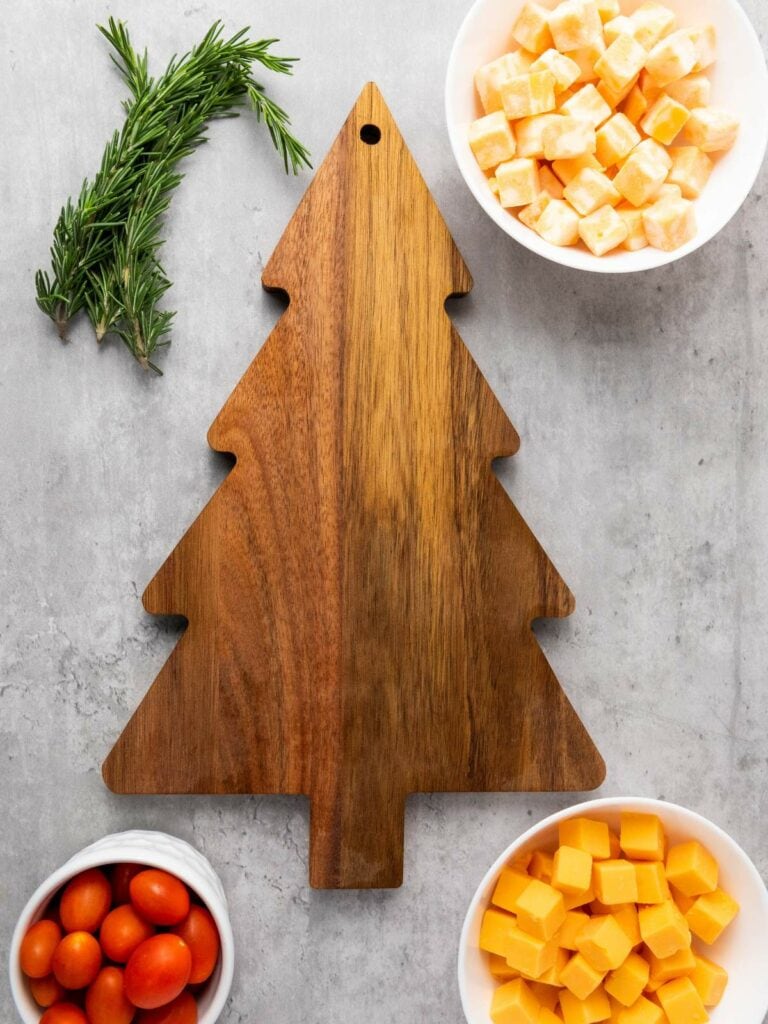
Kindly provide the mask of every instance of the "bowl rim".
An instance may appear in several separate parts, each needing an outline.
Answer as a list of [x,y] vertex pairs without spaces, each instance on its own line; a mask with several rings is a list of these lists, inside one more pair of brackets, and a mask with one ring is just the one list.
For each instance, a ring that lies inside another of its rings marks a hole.
[[[636,257],[639,267],[620,257],[616,259],[598,257],[577,247],[558,247],[547,242],[531,230],[522,225],[503,208],[488,189],[481,189],[465,172],[466,148],[461,144],[465,142],[453,109],[452,86],[460,68],[459,53],[479,11],[491,0],[473,0],[463,19],[451,49],[446,70],[444,92],[444,112],[452,152],[462,178],[479,205],[504,233],[533,253],[556,264],[591,273],[608,274],[640,273],[661,268],[692,254],[721,232],[736,215],[754,188],[768,150],[768,117],[761,121],[762,129],[753,149],[752,168],[744,180],[745,186],[735,192],[732,203],[722,205],[725,213],[715,218],[709,230],[698,230],[697,235],[685,246],[671,252],[646,247],[642,252],[625,254]],[[755,54],[759,55],[760,81],[755,88],[768,94],[768,66],[757,31],[738,0],[720,0],[743,25]]]
[[[119,846],[124,836],[134,835],[139,831],[145,836],[157,836],[191,848],[196,855],[210,864],[204,854],[181,838],[158,830],[129,830],[102,837],[72,855],[67,861],[41,882],[24,905],[13,931],[9,948],[9,970],[12,996],[15,1008],[25,1024],[38,1024],[40,1013],[33,1018],[29,1017],[20,1000],[22,994],[29,1000],[28,980],[20,969],[19,956],[21,943],[29,927],[39,919],[51,898],[70,880],[84,871],[119,863],[120,859],[107,855]],[[181,879],[201,900],[214,919],[220,936],[220,950],[219,963],[211,980],[215,985],[209,1006],[199,1020],[199,1024],[214,1024],[223,1010],[230,992],[234,975],[234,938],[226,900],[222,902],[204,878],[198,877],[187,864],[162,850],[137,851],[132,848],[126,851],[124,862],[164,870]],[[105,849],[107,843],[113,844]]]
[[[484,874],[473,895],[464,918],[460,934],[458,953],[458,981],[461,1004],[466,1021],[472,1024],[465,982],[466,972],[466,958],[469,948],[468,935],[480,902],[491,883],[515,852],[541,832],[560,821],[588,811],[615,811],[628,808],[634,811],[655,811],[663,819],[664,809],[669,809],[705,826],[725,842],[740,861],[754,883],[765,913],[768,918],[768,890],[759,872],[749,856],[737,842],[721,827],[695,810],[670,801],[646,797],[623,796],[619,797],[602,797],[572,805],[545,817],[529,828],[503,850]],[[768,995],[760,1021],[768,1013]]]

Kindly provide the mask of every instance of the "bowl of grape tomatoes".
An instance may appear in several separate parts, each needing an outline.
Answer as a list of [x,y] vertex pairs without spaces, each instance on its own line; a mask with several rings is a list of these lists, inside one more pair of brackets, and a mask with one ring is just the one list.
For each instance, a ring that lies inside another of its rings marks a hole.
[[223,1009],[232,984],[234,961],[233,938],[225,894],[220,880],[205,857],[183,840],[158,832],[132,831],[105,837],[74,856],[40,886],[24,908],[13,935],[10,952],[11,990],[24,1024],[214,1024]]

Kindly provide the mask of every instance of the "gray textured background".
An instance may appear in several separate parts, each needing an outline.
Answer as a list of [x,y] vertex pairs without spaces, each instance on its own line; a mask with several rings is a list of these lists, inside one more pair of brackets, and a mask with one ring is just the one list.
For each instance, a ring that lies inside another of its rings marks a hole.
[[[99,764],[175,642],[175,630],[144,615],[138,594],[222,478],[226,466],[206,448],[206,429],[274,324],[280,307],[260,290],[259,275],[309,180],[285,178],[251,117],[213,127],[210,145],[191,159],[170,218],[165,257],[179,314],[163,380],[143,375],[116,342],[98,350],[84,324],[63,347],[33,302],[33,271],[46,257],[53,222],[63,199],[95,168],[104,140],[118,122],[122,90],[93,24],[112,13],[128,18],[136,40],[162,59],[197,40],[215,16],[283,39],[283,50],[303,57],[294,80],[276,81],[273,92],[292,111],[297,131],[320,161],[367,78],[378,81],[475,277],[474,293],[450,308],[460,331],[521,434],[522,451],[501,469],[503,481],[577,597],[578,610],[571,619],[538,627],[541,643],[609,764],[604,794],[664,795],[713,817],[735,837],[768,875],[768,639],[764,610],[768,604],[768,333],[766,172],[742,211],[716,241],[670,269],[629,278],[592,277],[546,264],[503,236],[476,206],[454,166],[442,117],[446,57],[469,0],[200,2],[28,0],[4,4],[0,40],[0,305],[3,323],[0,404],[0,951],[31,888],[71,853],[105,832],[137,826],[166,828],[195,842],[219,869],[231,897],[240,966],[225,1022],[461,1022],[453,970],[458,930],[469,897],[491,858],[528,823],[570,802],[570,796],[418,796],[407,805],[406,886],[392,893],[312,893],[306,887],[307,806],[301,799],[116,798],[101,783]],[[743,3],[765,41],[768,7],[759,0]],[[15,1020],[4,972],[0,976],[0,1018]]]

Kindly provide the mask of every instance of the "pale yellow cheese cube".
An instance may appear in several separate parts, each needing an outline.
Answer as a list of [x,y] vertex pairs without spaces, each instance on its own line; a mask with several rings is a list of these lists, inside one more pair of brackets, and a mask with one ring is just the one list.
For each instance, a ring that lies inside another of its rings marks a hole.
[[539,71],[509,78],[501,82],[499,86],[504,112],[510,120],[541,114],[555,109],[555,79],[549,71]]
[[623,197],[635,207],[641,207],[654,198],[666,179],[669,169],[663,162],[637,147],[626,160],[613,180],[613,185]]
[[617,113],[598,129],[596,136],[596,155],[599,162],[606,168],[613,166],[626,158],[630,153],[641,141],[640,133],[624,113]]
[[629,121],[634,125],[638,124],[649,108],[649,103],[639,85],[635,85],[628,95],[622,107],[622,111]]
[[533,203],[521,209],[518,214],[520,221],[533,230],[539,218],[552,200],[548,192],[542,190]]
[[505,79],[526,73],[535,56],[523,50],[518,50],[504,55],[478,69],[475,75],[475,85],[485,113],[489,114],[502,109],[502,103],[499,87],[500,83]]
[[688,75],[693,69],[697,61],[697,50],[687,30],[679,30],[667,36],[654,46],[648,55],[645,67],[652,79],[661,88]]
[[517,149],[517,155],[521,157],[531,157],[543,159],[544,155],[543,133],[548,124],[560,116],[554,113],[547,113],[517,120],[514,125]]
[[688,31],[697,53],[697,60],[692,72],[700,72],[709,67],[715,62],[717,54],[717,33],[715,28],[711,23],[705,26],[689,29]]
[[535,230],[546,241],[557,246],[568,246],[575,245],[579,238],[579,217],[570,205],[563,200],[553,199],[546,207],[536,223]]
[[479,166],[484,170],[492,168],[514,156],[516,149],[515,137],[508,121],[502,111],[497,111],[473,122],[469,129],[469,142]]
[[646,50],[650,50],[665,36],[672,32],[676,24],[676,16],[669,8],[655,0],[650,0],[636,9],[631,17],[635,27],[635,35],[638,41]]
[[673,251],[685,245],[695,237],[697,229],[694,204],[687,199],[665,198],[653,204],[643,212],[644,226],[650,245],[665,251]]
[[620,15],[621,11],[619,0],[596,0],[597,7],[602,21],[604,25],[609,22],[616,19]]
[[549,25],[556,48],[562,52],[572,51],[590,45],[602,36],[602,23],[597,5],[595,0],[563,0],[549,15]]
[[618,93],[625,88],[637,77],[644,66],[648,57],[647,50],[631,35],[620,35],[608,48],[596,63],[595,68],[600,78],[611,91]]
[[560,53],[556,50],[552,49],[546,51],[532,63],[530,71],[549,71],[555,79],[555,93],[560,93],[567,89],[578,80],[581,70],[578,64],[565,55]]
[[533,53],[540,54],[551,47],[553,43],[549,25],[549,11],[539,3],[529,0],[523,7],[512,29],[512,37],[526,50]]
[[651,137],[663,145],[670,145],[689,120],[691,115],[688,109],[665,93],[662,93],[646,114],[641,123],[642,129]]
[[557,111],[561,113],[562,106],[572,98],[576,90],[572,87],[557,95],[556,99],[557,101]]
[[668,176],[668,182],[679,186],[683,197],[691,200],[699,198],[705,187],[714,168],[712,160],[703,152],[694,146],[670,148],[669,153],[672,158],[672,168]]
[[637,26],[628,16],[623,15],[619,15],[604,25],[604,38],[606,43],[610,46],[619,36],[624,35],[636,36]]
[[514,208],[531,204],[541,192],[538,170],[538,164],[536,160],[527,158],[520,158],[500,164],[497,169],[496,174],[501,205],[506,208]]
[[705,153],[723,151],[731,148],[735,142],[738,135],[740,124],[739,119],[723,108],[715,106],[709,106],[693,109],[686,127],[686,134],[689,141]]
[[605,51],[606,45],[602,37],[590,45],[567,52],[566,56],[579,66],[580,72],[577,83],[584,83],[597,81],[598,77],[595,67],[595,63]]
[[612,112],[611,108],[599,93],[593,84],[586,84],[565,103],[561,105],[560,109],[563,114],[591,123],[596,129],[611,116]]
[[672,159],[667,149],[653,139],[647,138],[642,141],[636,148],[633,153],[637,152],[648,156],[663,165],[668,172],[672,166]]
[[[583,156],[569,160],[564,160],[554,161],[552,165],[552,169],[564,185],[568,185],[583,169],[588,168],[598,171],[603,171],[604,169],[597,160],[595,156],[591,154],[587,154]],[[592,896],[582,902],[586,903],[590,902]]]
[[562,199],[563,195],[563,185],[551,170],[549,166],[545,164],[540,169],[540,183],[543,190],[548,192],[553,199]]
[[690,110],[697,107],[706,106],[710,103],[711,93],[711,80],[705,73],[695,73],[668,85],[665,90],[668,95]]
[[596,148],[596,135],[594,127],[588,122],[569,116],[557,115],[545,128],[543,134],[544,155],[547,160],[572,159],[588,153],[594,153]]
[[621,197],[613,183],[604,173],[589,168],[585,168],[577,174],[564,190],[564,197],[583,218],[606,205],[617,205]]

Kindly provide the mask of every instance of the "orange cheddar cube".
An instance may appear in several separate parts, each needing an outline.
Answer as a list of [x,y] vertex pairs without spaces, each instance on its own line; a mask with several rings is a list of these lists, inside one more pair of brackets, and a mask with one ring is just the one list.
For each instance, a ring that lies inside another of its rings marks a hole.
[[642,996],[631,1006],[620,1010],[616,1017],[617,1024],[668,1024],[664,1012],[659,1005]]
[[550,884],[552,877],[554,860],[553,855],[544,851],[536,851],[533,855],[529,868],[529,873],[532,877],[544,882]]
[[668,182],[679,186],[683,197],[692,200],[700,197],[708,181],[714,167],[712,160],[704,153],[695,146],[684,146],[670,149],[670,154],[673,161],[672,168],[668,176]]
[[619,91],[610,90],[604,81],[599,81],[596,86],[598,92],[610,107],[615,111],[636,85],[638,80],[637,75],[629,84]]
[[647,961],[637,953],[631,952],[621,966],[610,973],[604,983],[605,991],[624,1007],[630,1007],[640,998],[649,979],[650,968]]
[[590,921],[589,914],[576,910],[566,912],[566,918],[555,936],[555,940],[560,947],[567,950],[575,952],[577,950],[576,939],[582,928]]
[[660,985],[679,977],[689,976],[695,968],[695,957],[690,947],[686,947],[669,957],[661,959],[656,957],[653,953],[649,951],[649,963],[650,969],[649,980]]
[[666,873],[668,881],[679,891],[688,896],[697,896],[712,892],[717,888],[718,878],[718,864],[714,857],[698,841],[691,841],[671,847],[668,853],[666,863]]
[[612,915],[606,915],[592,918],[580,931],[576,939],[577,951],[582,954],[592,967],[603,973],[618,969],[628,957],[632,949],[632,944],[628,936]]
[[706,106],[710,103],[711,93],[711,81],[707,75],[700,73],[694,73],[667,86],[665,91],[671,97],[690,110],[699,107]]
[[[636,872],[632,863],[624,860],[608,860],[594,864],[593,872],[593,880],[597,898],[603,903],[609,905],[622,904],[638,901]],[[625,234],[617,244],[621,244],[626,236]],[[619,196],[616,192],[616,202],[620,201]]]
[[550,71],[538,71],[508,78],[502,81],[499,87],[504,113],[509,120],[532,116],[554,110],[556,105],[554,88],[555,80]]
[[550,71],[555,81],[555,93],[561,93],[577,81],[581,72],[578,64],[568,57],[554,49],[548,49],[531,64],[531,71]]
[[509,966],[504,956],[492,953],[489,956],[489,968],[492,976],[499,981],[503,982],[511,980],[520,975],[519,972]]
[[694,955],[695,966],[690,978],[706,1008],[718,1005],[721,1000],[728,982],[728,973],[723,967],[699,955]]
[[632,15],[631,19],[634,25],[634,33],[639,42],[646,50],[650,50],[665,36],[674,30],[676,23],[676,16],[669,8],[655,0],[650,0],[637,8]]
[[515,903],[517,898],[530,883],[530,878],[525,872],[513,867],[508,866],[503,868],[494,890],[491,901],[494,905],[515,914]]
[[567,990],[563,990],[560,995],[560,1006],[565,1024],[592,1024],[609,1019],[611,1012],[609,1000],[603,988],[597,987],[585,999],[580,999]]
[[674,955],[680,950],[690,946],[691,935],[688,923],[672,900],[658,905],[641,908],[638,913],[640,932],[643,940],[654,955],[661,959]]
[[547,191],[550,196],[554,199],[562,199],[563,193],[563,185],[546,164],[540,168],[540,183],[543,190]]
[[490,1015],[494,1024],[537,1024],[539,1016],[540,1005],[525,981],[519,978],[500,986],[494,991]]
[[556,951],[555,960],[552,966],[546,971],[539,976],[536,980],[538,984],[550,987],[561,988],[560,973],[567,963],[569,959],[569,952],[559,946]]
[[618,36],[596,63],[595,70],[602,81],[614,92],[619,93],[636,79],[646,62],[648,55],[646,50],[633,35],[626,34]]
[[691,115],[688,109],[662,91],[641,122],[642,129],[651,137],[663,145],[668,145],[672,142],[687,123]]
[[481,925],[479,944],[480,949],[490,953],[506,957],[509,938],[516,923],[515,917],[495,908],[488,908],[484,914]]
[[697,60],[697,53],[694,44],[687,31],[679,30],[667,36],[655,45],[648,55],[645,67],[651,77],[657,85],[663,88],[669,84],[686,76],[693,70]]
[[630,92],[623,104],[622,112],[632,124],[636,126],[645,114],[649,108],[649,103],[639,85],[635,85]]
[[529,987],[538,1000],[542,1008],[549,1010],[554,1012],[557,1006],[559,993],[557,988],[535,981],[528,981]]
[[538,1024],[563,1024],[562,1018],[557,1015],[552,1008],[542,1006],[539,1011]]
[[532,979],[536,979],[552,967],[555,962],[558,947],[554,942],[547,942],[514,926],[507,936],[506,949],[506,958],[509,966]]
[[592,0],[563,0],[549,15],[549,25],[556,49],[564,53],[588,46],[596,40],[602,38],[602,23],[596,3]]
[[523,7],[512,29],[512,37],[526,50],[536,54],[540,54],[554,46],[549,24],[549,11],[540,4],[529,0]]
[[[514,127],[518,157],[544,159],[544,143],[543,139],[545,128],[561,115],[554,113],[547,113],[519,119],[515,122]],[[551,861],[551,855],[539,853],[537,857],[547,856]],[[537,854],[533,854],[535,859]]]
[[[594,898],[594,892],[593,887],[590,883],[590,887],[584,892],[580,894],[564,894],[564,904],[567,911],[579,908],[591,903]],[[578,223],[577,225],[577,235],[578,233]]]
[[531,879],[528,885],[516,899],[517,923],[519,928],[545,941],[553,937],[565,919],[566,914],[562,894],[550,885],[536,879]]
[[625,907],[613,907],[612,914],[629,938],[633,948],[641,945],[642,941],[639,926],[638,909],[633,905],[628,905]]
[[559,844],[573,847],[584,850],[590,854],[594,860],[604,860],[610,858],[610,838],[608,825],[604,822],[579,817],[560,822],[558,829]]
[[574,847],[560,846],[554,856],[554,865],[552,879],[552,885],[561,892],[575,894],[582,893],[588,889],[592,879],[592,857],[588,852]]
[[592,966],[583,954],[577,952],[560,971],[560,983],[573,995],[578,999],[584,1000],[596,990],[603,980],[605,973],[598,970]]
[[469,142],[479,166],[484,170],[494,168],[499,164],[512,158],[515,154],[516,142],[511,127],[503,112],[499,111],[480,118],[472,123],[469,130]]
[[502,206],[506,208],[514,208],[528,205],[534,201],[541,191],[539,179],[537,161],[526,158],[512,160],[499,165],[496,171],[496,178],[499,189],[499,198]]
[[656,995],[670,1024],[703,1024],[710,1019],[699,994],[689,977],[683,977],[669,982],[658,989]]
[[740,908],[738,903],[721,889],[717,889],[713,892],[705,894],[698,897],[685,916],[687,922],[692,932],[703,941],[708,944],[714,943],[737,915]]
[[[598,129],[596,136],[596,149],[595,154],[599,162],[606,168],[613,166],[627,157],[630,153],[641,141],[640,133],[624,113],[617,113]],[[620,856],[620,849],[612,849],[611,857],[617,860]]]
[[641,861],[634,863],[637,884],[638,902],[642,904],[655,904],[662,903],[672,898],[663,863],[659,861]]

